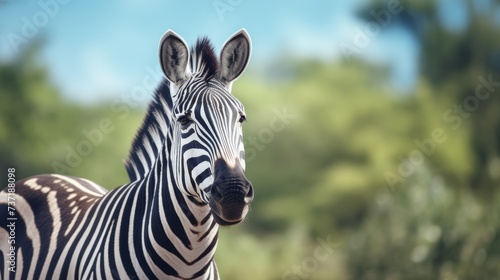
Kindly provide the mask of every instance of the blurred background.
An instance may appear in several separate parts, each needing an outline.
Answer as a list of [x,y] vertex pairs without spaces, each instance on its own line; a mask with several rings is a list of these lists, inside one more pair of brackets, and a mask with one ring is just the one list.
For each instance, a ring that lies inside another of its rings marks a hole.
[[234,0],[194,1],[82,1],[60,0],[22,1],[1,0],[0,5],[0,156],[1,182],[6,182],[6,168],[15,167],[17,178],[43,173],[63,173],[90,179],[110,189],[128,182],[123,163],[156,84],[161,78],[157,54],[158,41],[167,29],[173,29],[192,45],[198,36],[208,35],[219,50],[225,40],[240,28],[246,28],[253,40],[253,53],[249,68],[233,86],[233,94],[244,103],[249,120],[244,126],[247,155],[247,175],[254,185],[256,193],[251,212],[242,225],[222,229],[216,260],[223,279],[499,279],[500,266],[500,1],[489,0],[387,1],[256,1]]

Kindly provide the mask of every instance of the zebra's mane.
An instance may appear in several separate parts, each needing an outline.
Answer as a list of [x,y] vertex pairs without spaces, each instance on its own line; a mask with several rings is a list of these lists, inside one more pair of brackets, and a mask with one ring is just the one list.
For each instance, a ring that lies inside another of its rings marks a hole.
[[203,76],[207,80],[217,74],[219,69],[219,65],[218,60],[213,47],[211,43],[207,37],[203,37],[198,39],[196,45],[191,51],[191,58],[190,58],[192,73]]
[[135,181],[143,177],[151,168],[162,146],[170,125],[170,118],[171,110],[173,105],[169,87],[169,83],[165,78],[160,84],[156,90],[153,100],[149,103],[147,111],[142,123],[134,138],[127,160],[125,160],[125,167],[131,181]]
[[[141,126],[137,132],[132,144],[128,157],[125,161],[125,167],[131,181],[135,181],[144,177],[152,167],[162,147],[170,125],[170,119],[173,103],[170,92],[169,81],[164,79],[156,90],[153,99],[148,106],[147,112]],[[199,38],[194,48],[192,47],[190,61],[193,74],[208,80],[219,72],[219,64],[214,49],[207,37]]]

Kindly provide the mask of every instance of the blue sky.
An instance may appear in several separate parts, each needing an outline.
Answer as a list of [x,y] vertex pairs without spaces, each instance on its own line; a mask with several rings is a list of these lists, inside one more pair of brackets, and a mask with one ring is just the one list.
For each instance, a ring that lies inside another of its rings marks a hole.
[[[28,21],[38,27],[35,35],[46,38],[41,60],[50,69],[52,78],[68,99],[87,102],[110,98],[119,92],[130,91],[135,85],[140,85],[149,68],[154,69],[158,67],[157,55],[158,41],[167,29],[172,29],[183,37],[191,45],[199,35],[208,35],[218,50],[227,38],[244,26],[252,37],[253,51],[250,68],[255,69],[285,55],[298,58],[315,58],[329,60],[342,59],[341,43],[352,44],[357,30],[365,28],[367,24],[354,17],[354,11],[367,1],[260,1],[238,0],[184,1],[126,0],[122,1],[68,0],[9,1],[0,8],[0,60],[12,59],[16,54],[12,41],[12,34],[23,36]],[[418,43],[406,31],[389,26],[383,28],[379,35],[372,37],[367,45],[360,49],[359,55],[372,62],[388,65],[393,69],[393,80],[396,86],[402,89],[410,89],[414,82],[418,66]],[[48,3],[53,14],[49,15],[42,3]],[[410,2],[401,0],[402,7]]]

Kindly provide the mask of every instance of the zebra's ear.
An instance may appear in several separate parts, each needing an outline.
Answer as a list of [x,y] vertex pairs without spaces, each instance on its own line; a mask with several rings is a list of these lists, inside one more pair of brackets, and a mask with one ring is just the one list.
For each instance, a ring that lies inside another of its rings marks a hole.
[[188,73],[189,73],[187,68],[189,60],[189,49],[185,41],[177,34],[173,30],[168,30],[163,36],[160,41],[159,50],[160,65],[164,74],[168,80],[175,84],[179,84],[180,83],[187,78]]
[[247,66],[250,57],[251,51],[251,41],[249,35],[245,29],[241,29],[229,38],[224,45],[221,52],[220,57],[220,77],[221,81],[225,83],[227,88],[230,90],[233,81],[239,77]]

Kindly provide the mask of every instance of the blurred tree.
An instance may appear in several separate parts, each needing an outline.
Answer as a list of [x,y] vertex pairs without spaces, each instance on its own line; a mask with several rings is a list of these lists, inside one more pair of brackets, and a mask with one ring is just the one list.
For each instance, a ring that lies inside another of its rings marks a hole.
[[[19,179],[42,173],[60,173],[88,178],[111,189],[128,181],[122,162],[126,154],[135,130],[139,125],[142,114],[132,110],[125,121],[117,121],[107,104],[93,107],[84,107],[62,99],[58,90],[50,80],[49,71],[37,62],[37,57],[42,42],[38,41],[32,44],[11,62],[0,62],[0,170],[5,170],[10,167],[16,167],[16,177]],[[91,142],[83,131],[95,131],[103,119],[109,119],[115,129],[102,137],[98,143],[92,143],[89,151],[83,154],[78,150],[81,142]],[[6,182],[6,173],[0,172],[0,182]],[[0,189],[6,186],[0,184]]]
[[[403,8],[402,12],[393,16],[393,23],[405,28],[419,39],[421,52],[420,75],[436,88],[434,93],[448,99],[450,112],[444,111],[441,117],[444,121],[449,120],[448,125],[461,126],[462,122],[472,127],[469,136],[473,147],[474,157],[469,165],[474,168],[466,182],[456,182],[470,187],[489,196],[500,185],[500,98],[498,94],[500,84],[500,24],[496,20],[500,6],[500,1],[488,1],[466,0],[455,2],[446,2],[454,7],[443,6],[443,1],[423,0],[425,1],[402,2]],[[375,0],[358,13],[364,20],[374,20],[372,13],[386,9],[387,1]],[[466,12],[464,18],[454,18],[456,26],[448,26],[441,15],[451,12],[444,9],[460,9],[461,4]],[[456,181],[456,174],[445,172],[447,179]],[[437,168],[444,166],[431,158]]]
[[[67,114],[64,120],[71,120],[76,112],[69,106],[62,106],[62,102],[55,87],[49,82],[47,70],[39,66],[36,61],[36,55],[40,46],[40,42],[33,44],[14,60],[8,63],[0,63],[0,155],[0,168],[5,171],[7,167],[17,167],[17,178],[29,176],[41,172],[49,172],[50,162],[47,161],[55,144],[59,143],[55,136],[65,133],[60,125],[62,119],[56,113],[55,108],[63,107],[63,114]],[[1,179],[5,178],[3,173]]]
[[[345,252],[349,257],[347,262],[353,279],[496,279],[500,273],[500,208],[485,204],[468,190],[454,191],[457,189],[446,185],[442,178],[424,170],[408,184],[408,191],[389,194],[382,191],[376,193],[362,225],[349,236]],[[496,205],[500,205],[500,192],[492,198]]]

